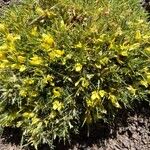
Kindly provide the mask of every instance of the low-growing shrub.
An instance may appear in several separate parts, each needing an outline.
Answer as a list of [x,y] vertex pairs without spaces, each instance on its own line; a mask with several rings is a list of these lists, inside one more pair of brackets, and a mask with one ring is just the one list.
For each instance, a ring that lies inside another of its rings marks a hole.
[[78,133],[78,129],[84,124],[88,125],[100,120],[109,121],[114,117],[116,112],[123,107],[130,107],[134,100],[148,100],[150,78],[150,30],[149,25],[146,21],[146,15],[137,0],[90,0],[43,0],[39,1],[24,0],[17,6],[12,6],[5,10],[0,18],[0,125],[3,127],[10,126],[23,128],[23,137],[27,143],[35,146],[35,149],[41,143],[48,143],[52,149],[54,140],[58,138],[61,140],[68,140],[71,133]]

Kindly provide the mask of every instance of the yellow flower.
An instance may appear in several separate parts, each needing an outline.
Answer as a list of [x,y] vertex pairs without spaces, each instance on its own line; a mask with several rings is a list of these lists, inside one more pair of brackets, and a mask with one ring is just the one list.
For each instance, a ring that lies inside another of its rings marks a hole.
[[57,15],[53,12],[51,10],[50,12],[47,8],[45,11],[45,15],[50,18],[51,18]]
[[52,77],[54,76],[48,75],[45,77],[44,77],[42,81],[43,81],[43,83],[47,84],[48,82],[52,82],[54,78]]
[[8,50],[12,52],[13,50],[13,52],[16,51],[15,45],[12,41],[10,44],[9,42],[8,49]]
[[56,114],[57,115],[55,111],[53,111],[51,112],[49,117],[52,119],[55,118]]
[[19,93],[20,96],[25,97],[27,96],[27,91],[25,89],[21,89]]
[[92,100],[100,99],[99,93],[97,91],[93,91],[91,97]]
[[121,106],[119,104],[115,95],[109,94],[108,100],[109,99],[110,99],[113,105],[117,108],[121,108]]
[[136,40],[140,40],[142,38],[140,30],[137,30],[136,33],[135,38]]
[[90,99],[87,99],[86,102],[87,106],[90,107],[94,107],[95,105],[94,106],[94,101]]
[[55,14],[47,9],[45,10],[41,9],[43,8],[37,7],[36,9],[36,13],[41,16],[46,16],[50,17],[55,16]]
[[0,63],[0,69],[4,69],[6,66],[4,63]]
[[[9,67],[10,64],[10,62],[7,60],[6,59],[2,60],[2,62],[0,63],[0,68],[6,68]],[[1,61],[1,60],[0,61]]]
[[140,47],[140,44],[139,43],[135,43],[135,44],[129,46],[129,50],[134,50]]
[[150,73],[147,73],[146,78],[147,81],[150,85]]
[[33,65],[41,65],[43,62],[42,58],[36,55],[34,55],[34,56],[30,58],[30,64]]
[[150,53],[150,47],[146,47],[148,48],[144,49],[147,53]]
[[51,59],[60,58],[63,54],[64,56],[64,51],[62,50],[52,50],[52,51],[48,53],[48,54],[50,58]]
[[0,52],[0,60],[7,58],[6,57],[5,53],[4,52]]
[[80,63],[76,63],[75,66],[75,70],[76,72],[80,72],[82,69],[82,65]]
[[31,35],[35,36],[38,35],[37,31],[37,27],[35,26],[31,31]]
[[89,85],[89,81],[84,78],[82,80],[82,87],[83,87],[87,88]]
[[130,85],[130,86],[126,88],[129,90],[134,96],[136,92],[136,89],[135,89]]
[[75,44],[75,48],[82,48],[83,46],[80,41],[76,46]]
[[53,103],[53,110],[58,110],[59,111],[64,107],[63,103],[58,101],[59,100],[55,100]]
[[145,35],[147,34],[143,35],[143,37],[142,38],[147,41],[149,39],[149,35]]
[[62,57],[60,56],[64,55],[64,50],[54,50],[54,52],[55,52],[57,57]]
[[0,50],[7,50],[8,49],[8,45],[6,44],[4,44],[0,46]]
[[123,33],[121,27],[118,27],[116,31],[115,36],[122,35]]
[[17,35],[10,33],[8,35],[7,33],[6,39],[7,41],[12,42],[17,41],[15,40],[20,40],[20,35]]
[[141,85],[145,86],[147,89],[148,85],[148,82],[146,80],[142,80],[140,81]]
[[34,79],[30,78],[26,78],[23,80],[23,84],[27,84],[30,85],[34,84]]
[[136,21],[138,21],[138,24],[143,24],[144,22],[144,20],[140,19]]
[[26,112],[22,114],[23,117],[28,118],[32,118],[36,115],[34,113],[30,112]]
[[11,67],[13,69],[17,69],[21,66],[17,64],[16,64],[12,64]]
[[126,50],[123,51],[122,52],[121,50],[120,55],[124,56],[128,56],[128,51]]
[[42,47],[47,49],[49,45],[49,49],[50,48],[54,47],[54,41],[51,35],[49,34],[47,34],[43,33],[42,36],[42,40],[43,44],[41,45]]
[[6,29],[6,28],[5,24],[0,23],[0,32],[7,30]]
[[26,70],[26,66],[25,65],[21,65],[19,69],[20,72],[22,72]]
[[37,97],[38,95],[39,94],[35,91],[31,91],[30,94],[31,97]]
[[25,62],[25,57],[22,56],[18,56],[18,62],[23,63]]
[[95,68],[101,69],[102,67],[103,66],[99,63],[98,63],[94,65],[97,67]]
[[45,14],[44,10],[42,8],[38,7],[37,6],[36,10],[35,10],[38,15],[44,16]]
[[61,95],[61,91],[63,90],[59,87],[57,87],[53,89],[53,93],[55,97],[60,97]]
[[106,92],[104,90],[100,90],[99,93],[99,95],[103,98],[105,96]]
[[47,81],[52,82],[54,78],[53,77],[52,75],[47,75],[46,77]]
[[51,47],[49,44],[45,43],[41,43],[41,47],[48,51],[50,51]]
[[100,60],[100,64],[104,65],[108,64],[109,60],[109,58],[107,57],[105,57]]
[[40,120],[41,119],[37,118],[33,112],[34,115],[31,116],[34,116],[30,118],[32,118],[32,124],[36,124],[37,126],[37,122],[39,125]]
[[97,43],[103,42],[106,36],[106,34],[101,34],[100,37],[96,40],[96,44]]

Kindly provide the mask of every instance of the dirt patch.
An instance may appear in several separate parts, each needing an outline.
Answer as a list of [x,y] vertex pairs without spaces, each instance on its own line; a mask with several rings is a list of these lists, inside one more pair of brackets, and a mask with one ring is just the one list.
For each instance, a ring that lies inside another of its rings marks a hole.
[[2,135],[0,139],[0,150],[21,150],[20,146],[19,146],[21,139],[21,130],[16,128],[12,128],[8,127],[9,128],[5,128]]

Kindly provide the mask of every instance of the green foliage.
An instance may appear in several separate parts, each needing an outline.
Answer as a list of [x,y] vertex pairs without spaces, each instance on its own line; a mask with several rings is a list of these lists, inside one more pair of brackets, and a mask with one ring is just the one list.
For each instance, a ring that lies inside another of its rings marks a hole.
[[79,127],[83,124],[90,124],[101,119],[108,121],[113,117],[116,111],[122,107],[130,107],[134,100],[148,100],[147,95],[149,94],[150,76],[150,29],[149,25],[146,21],[146,15],[136,0],[90,0],[42,0],[38,3],[37,1],[26,0],[17,6],[12,6],[5,10],[4,15],[0,17],[0,125],[4,127],[9,126],[21,127],[24,132],[23,135],[27,142],[37,147],[41,143],[48,143],[52,148],[53,142],[56,138],[65,140],[69,139],[71,133],[77,133]]

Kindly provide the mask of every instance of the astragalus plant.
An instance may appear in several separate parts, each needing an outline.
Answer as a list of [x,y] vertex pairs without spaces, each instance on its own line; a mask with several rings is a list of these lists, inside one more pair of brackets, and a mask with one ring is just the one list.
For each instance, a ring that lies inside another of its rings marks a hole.
[[115,116],[115,113],[120,109],[130,107],[134,100],[145,100],[149,101],[148,96],[150,92],[150,27],[147,21],[147,17],[137,0],[50,0],[43,0],[39,1],[29,0],[23,0],[21,4],[8,7],[0,18],[0,124],[3,128],[7,126],[20,127],[23,132],[23,139],[29,144],[34,145],[36,149],[40,143],[48,143],[52,149],[53,141],[57,138],[65,141],[69,139],[71,134],[77,133],[79,128],[83,125],[89,125],[97,121],[102,120],[108,121]]

